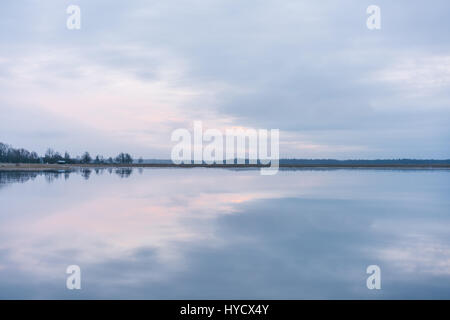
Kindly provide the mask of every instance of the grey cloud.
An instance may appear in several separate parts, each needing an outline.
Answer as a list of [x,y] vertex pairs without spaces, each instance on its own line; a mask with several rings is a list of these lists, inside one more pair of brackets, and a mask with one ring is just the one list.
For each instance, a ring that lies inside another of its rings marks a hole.
[[[382,9],[382,30],[369,32],[365,25],[368,1],[322,1],[318,4],[307,1],[199,1],[151,2],[140,0],[121,2],[79,0],[82,11],[82,30],[78,33],[66,31],[64,10],[69,1],[43,5],[33,2],[20,6],[11,0],[2,4],[3,16],[7,11],[10,19],[2,19],[1,47],[12,46],[8,51],[21,50],[28,46],[61,47],[82,54],[89,62],[128,72],[143,81],[158,81],[160,66],[171,63],[171,59],[179,59],[186,63],[187,69],[177,78],[171,80],[173,85],[192,85],[205,88],[212,83],[223,84],[224,88],[215,93],[217,102],[211,106],[208,99],[200,97],[186,108],[196,114],[212,110],[217,113],[217,117],[231,116],[237,120],[239,125],[279,129],[306,135],[309,139],[331,144],[337,139],[344,145],[359,144],[367,147],[366,157],[388,156],[400,153],[414,157],[450,157],[448,150],[442,150],[449,136],[449,131],[442,123],[442,119],[449,119],[449,90],[444,90],[418,100],[410,98],[388,83],[377,81],[371,77],[376,71],[388,69],[405,58],[420,55],[450,55],[446,30],[450,29],[450,23],[446,17],[449,6],[447,1],[377,1]],[[68,77],[77,76],[77,69],[68,62],[60,74]],[[379,132],[397,131],[389,142]],[[421,140],[415,146],[410,140],[419,135]],[[373,104],[383,104],[383,110],[376,109]],[[435,109],[423,108],[424,103]]]

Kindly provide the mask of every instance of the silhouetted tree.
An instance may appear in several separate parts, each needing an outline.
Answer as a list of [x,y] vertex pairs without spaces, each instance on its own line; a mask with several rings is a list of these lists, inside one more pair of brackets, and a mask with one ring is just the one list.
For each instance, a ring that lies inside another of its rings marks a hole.
[[118,163],[125,164],[129,164],[133,162],[133,158],[127,153],[121,153],[115,158],[115,162]]
[[99,155],[97,155],[94,161],[94,163],[99,164],[101,164],[105,162],[103,156]]
[[[35,152],[31,152],[24,149],[15,149],[8,145],[0,142],[0,162],[9,163],[52,163],[50,164],[56,163],[61,160],[63,160],[67,163],[91,163],[92,159],[89,153],[85,152],[81,157],[71,158],[68,152],[66,151],[63,156],[49,147],[42,158]],[[115,159],[110,157],[106,160],[102,155],[97,155],[94,160],[94,163],[99,164],[107,163],[114,164],[112,163],[129,164],[133,163],[133,159],[129,153],[120,153]],[[143,163],[143,159],[139,158],[139,163]]]
[[70,163],[72,162],[72,158],[71,160],[69,153],[66,151],[64,155],[64,160],[66,163]]
[[81,162],[84,163],[91,163],[92,159],[89,153],[87,152],[86,152],[82,155],[81,160]]
[[44,162],[47,163],[52,163],[53,158],[55,153],[53,149],[49,148],[46,152],[44,156]]
[[24,149],[15,149],[8,145],[0,142],[0,162],[11,163],[39,163],[40,159],[36,152],[30,152]]

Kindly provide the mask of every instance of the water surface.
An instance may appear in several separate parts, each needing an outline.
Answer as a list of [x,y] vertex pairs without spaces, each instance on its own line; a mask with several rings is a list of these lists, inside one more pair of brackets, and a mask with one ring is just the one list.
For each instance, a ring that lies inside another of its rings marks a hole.
[[[193,169],[128,169],[69,172],[0,172],[0,298],[29,299],[61,298],[214,299],[303,299],[450,298],[450,170],[283,170],[274,176],[261,176],[258,170]],[[66,290],[66,267],[73,264],[80,265],[82,272],[82,290]],[[382,290],[368,290],[366,286],[366,267],[374,264],[380,266],[382,274]]]

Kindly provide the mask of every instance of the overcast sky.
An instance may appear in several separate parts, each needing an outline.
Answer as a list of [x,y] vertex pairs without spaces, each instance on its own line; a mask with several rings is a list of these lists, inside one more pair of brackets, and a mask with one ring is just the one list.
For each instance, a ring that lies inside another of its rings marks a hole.
[[[247,1],[237,0],[167,0],[163,1],[137,0],[117,1],[107,0],[2,0],[0,4],[0,141],[43,153],[48,147],[76,154],[86,151],[107,156],[123,151],[147,158],[170,158],[171,132],[177,128],[191,128],[194,120],[203,120],[205,128],[223,129],[230,127],[280,129],[280,153],[282,157],[317,158],[450,158],[450,31],[450,3],[446,0],[425,1],[339,0],[330,1],[274,0]],[[381,7],[381,30],[368,30],[366,8],[373,3]],[[68,30],[66,9],[71,3],[81,7],[81,30]]]

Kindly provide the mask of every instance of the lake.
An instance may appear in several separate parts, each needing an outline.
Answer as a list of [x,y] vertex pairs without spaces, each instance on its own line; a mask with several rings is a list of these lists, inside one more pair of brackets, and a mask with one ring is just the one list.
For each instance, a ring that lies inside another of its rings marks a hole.
[[[450,299],[450,170],[398,170],[376,169],[282,170],[275,176],[261,176],[259,170],[240,170],[201,168],[182,169],[117,169],[70,172],[0,172],[0,299],[113,299],[117,298],[148,299],[409,299]],[[77,264],[81,270],[81,290],[67,290],[66,285],[66,267]],[[381,290],[368,290],[366,268],[375,264],[381,269]]]

